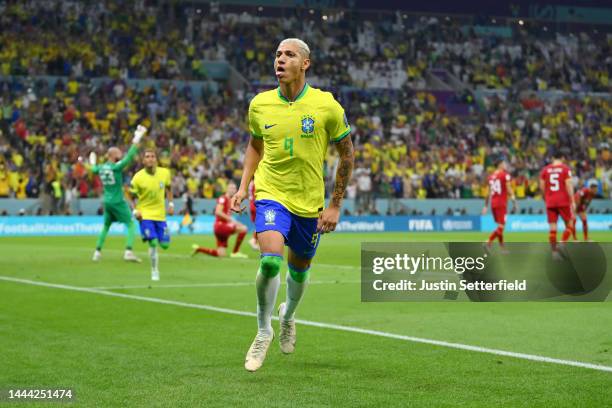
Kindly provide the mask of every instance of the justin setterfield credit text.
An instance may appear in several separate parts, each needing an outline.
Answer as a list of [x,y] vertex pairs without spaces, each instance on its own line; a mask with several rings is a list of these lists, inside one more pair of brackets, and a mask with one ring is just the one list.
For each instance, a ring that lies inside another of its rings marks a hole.
[[[391,257],[377,257],[372,260],[372,272],[376,275],[380,275],[387,271],[402,272],[412,275],[423,272],[454,272],[460,275],[466,272],[475,272],[482,271],[485,267],[487,253],[480,257],[431,257],[424,254],[413,256],[406,254],[397,254]],[[434,281],[422,279],[418,281],[403,279],[392,282],[388,282],[381,279],[372,280],[373,289],[377,291],[455,291],[459,290],[478,291],[527,291],[527,280],[510,281],[503,279],[494,282],[486,281],[460,279],[458,282],[446,279]]]

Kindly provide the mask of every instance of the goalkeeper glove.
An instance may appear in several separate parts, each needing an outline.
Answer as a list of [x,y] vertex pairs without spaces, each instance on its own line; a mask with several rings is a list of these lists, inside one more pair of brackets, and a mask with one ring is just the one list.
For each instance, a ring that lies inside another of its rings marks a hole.
[[136,131],[135,129],[133,140],[132,138],[132,143],[134,144],[138,144],[144,135],[147,131],[147,128],[141,125],[138,125]]
[[92,151],[89,156],[89,162],[91,166],[95,166],[97,163],[97,156],[95,152],[93,151]]

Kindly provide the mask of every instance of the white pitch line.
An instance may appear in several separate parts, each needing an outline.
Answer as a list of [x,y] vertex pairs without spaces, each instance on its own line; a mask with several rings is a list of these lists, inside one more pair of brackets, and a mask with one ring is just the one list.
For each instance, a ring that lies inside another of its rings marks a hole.
[[[531,354],[521,353],[457,343],[436,340],[403,335],[380,331],[327,323],[296,319],[297,323],[308,326],[369,335],[399,340],[483,353],[532,361],[597,370],[612,373],[612,366],[608,366],[577,361],[560,359]],[[5,276],[0,276],[0,280],[17,283],[96,294],[122,298],[183,307],[241,316],[256,317],[256,313],[218,307],[214,306],[189,303],[171,300],[113,292],[90,288],[79,287],[67,285],[36,281]],[[277,321],[277,317],[272,317]]]
[[[228,287],[251,286],[256,285],[254,280],[251,282],[229,282],[211,283],[189,284],[170,284],[132,285],[104,286],[89,287],[90,289],[103,290],[132,289],[151,289],[162,288],[160,289],[169,288],[187,288],[210,287]],[[329,280],[325,281],[318,281],[309,281],[309,285],[316,284],[314,285],[335,284],[355,284],[362,282],[358,280],[350,281],[333,281]]]

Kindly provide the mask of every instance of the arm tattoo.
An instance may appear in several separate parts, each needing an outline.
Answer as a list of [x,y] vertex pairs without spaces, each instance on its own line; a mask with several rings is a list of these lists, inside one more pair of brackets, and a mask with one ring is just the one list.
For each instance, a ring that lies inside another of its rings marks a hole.
[[352,141],[349,135],[347,136],[336,145],[340,158],[340,162],[336,173],[336,177],[332,200],[332,205],[340,208],[343,200],[344,194],[350,180],[354,163],[354,153]]

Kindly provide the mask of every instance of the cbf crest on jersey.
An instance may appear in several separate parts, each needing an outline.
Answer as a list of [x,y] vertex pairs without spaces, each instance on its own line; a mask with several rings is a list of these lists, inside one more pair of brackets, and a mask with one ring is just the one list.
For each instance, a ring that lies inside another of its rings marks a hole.
[[313,116],[311,115],[306,115],[302,117],[301,121],[301,125],[303,134],[302,136],[305,137],[305,135],[310,135],[311,138],[314,131],[315,121]]
[[269,209],[265,211],[265,224],[268,225],[275,225],[275,218],[276,214],[275,210],[271,209]]

